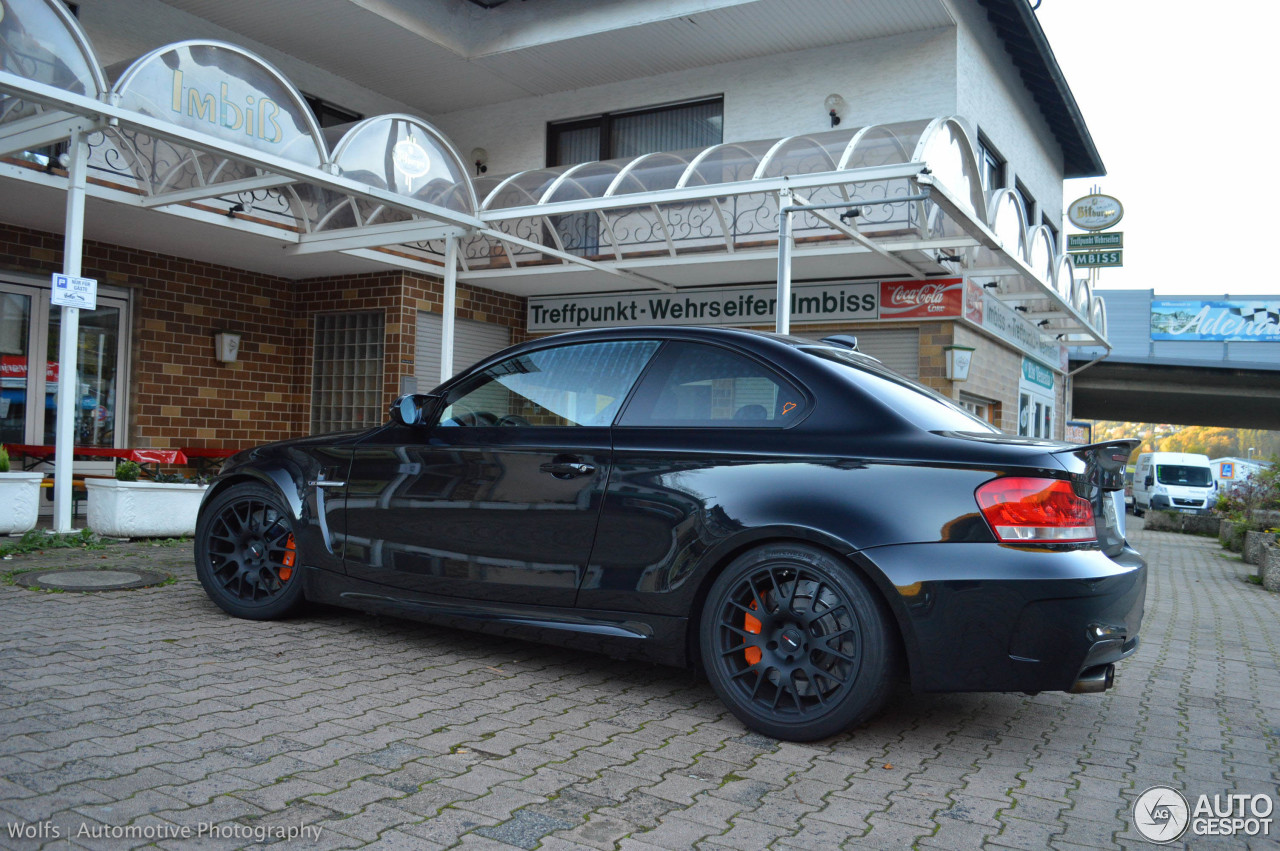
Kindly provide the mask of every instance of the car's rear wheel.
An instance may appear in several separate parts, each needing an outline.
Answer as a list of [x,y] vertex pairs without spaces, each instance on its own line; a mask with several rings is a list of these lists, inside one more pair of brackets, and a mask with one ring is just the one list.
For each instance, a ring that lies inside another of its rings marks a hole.
[[713,689],[746,726],[776,738],[808,742],[834,735],[864,721],[881,708],[892,687],[897,648],[881,603],[866,583],[848,564],[824,551],[803,545],[775,544],[755,549],[737,558],[714,582],[704,605],[700,630],[702,660]]
[[237,484],[216,497],[202,510],[197,525],[195,547],[197,576],[209,597],[221,608],[236,617],[263,620],[282,617],[295,610],[303,600],[294,526],[290,515],[274,492],[256,483]]

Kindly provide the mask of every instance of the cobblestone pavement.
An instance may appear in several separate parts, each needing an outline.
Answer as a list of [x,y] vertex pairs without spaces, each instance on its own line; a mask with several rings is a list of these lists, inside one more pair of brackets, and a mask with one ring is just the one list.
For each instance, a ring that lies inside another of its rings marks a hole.
[[[54,551],[0,562],[4,570],[84,564],[159,568],[176,574],[177,583],[152,589],[91,594],[41,592],[0,585],[0,848],[122,848],[149,844],[148,838],[92,838],[130,828],[172,831],[187,825],[197,839],[155,839],[161,848],[233,848],[254,845],[259,837],[305,826],[309,833],[277,847],[703,849],[972,848],[980,845],[1032,849],[1146,847],[1129,818],[1134,798],[1154,783],[1197,794],[1276,793],[1280,782],[1280,598],[1244,581],[1250,569],[1211,540],[1138,529],[1130,535],[1152,564],[1142,650],[1119,668],[1117,687],[1103,695],[897,695],[877,721],[846,735],[816,744],[782,743],[748,732],[688,672],[325,609],[288,622],[258,623],[227,618],[205,598],[190,567],[190,545],[114,544],[101,551]],[[1195,838],[1194,847],[1273,847],[1280,828],[1270,838]],[[19,839],[11,833],[18,825],[47,838]]]

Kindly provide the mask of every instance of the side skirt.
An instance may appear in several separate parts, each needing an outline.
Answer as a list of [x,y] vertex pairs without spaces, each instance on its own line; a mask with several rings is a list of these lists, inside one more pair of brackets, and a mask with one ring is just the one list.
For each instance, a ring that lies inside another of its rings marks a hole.
[[305,598],[320,603],[506,637],[537,641],[576,650],[600,653],[619,658],[641,659],[682,668],[688,664],[685,648],[688,619],[668,616],[484,602],[412,592],[311,567],[303,567]]

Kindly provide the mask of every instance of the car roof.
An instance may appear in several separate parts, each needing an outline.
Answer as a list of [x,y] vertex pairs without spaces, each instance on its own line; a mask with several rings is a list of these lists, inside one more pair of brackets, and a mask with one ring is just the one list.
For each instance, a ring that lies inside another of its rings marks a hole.
[[554,345],[601,340],[647,339],[652,340],[681,340],[736,344],[763,354],[782,347],[793,349],[824,347],[853,353],[873,364],[879,364],[876,359],[842,345],[830,344],[811,338],[743,328],[704,326],[655,326],[641,325],[568,331],[531,340],[506,350],[513,353]]

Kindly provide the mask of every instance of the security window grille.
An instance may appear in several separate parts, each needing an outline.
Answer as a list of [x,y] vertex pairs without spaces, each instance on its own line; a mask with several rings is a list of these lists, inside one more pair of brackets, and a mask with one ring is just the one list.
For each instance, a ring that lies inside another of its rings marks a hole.
[[313,433],[372,426],[381,422],[384,345],[384,316],[380,311],[342,314],[323,314],[316,317],[314,345],[311,425]]

